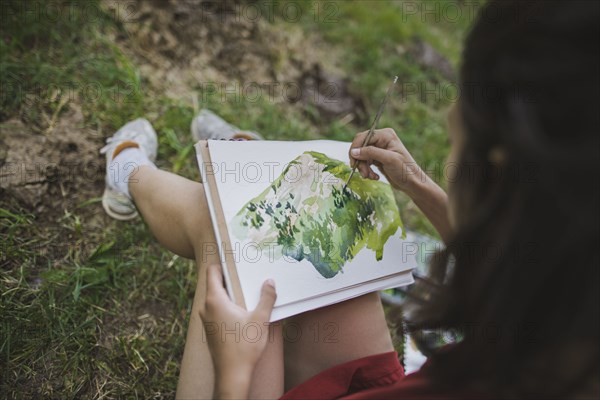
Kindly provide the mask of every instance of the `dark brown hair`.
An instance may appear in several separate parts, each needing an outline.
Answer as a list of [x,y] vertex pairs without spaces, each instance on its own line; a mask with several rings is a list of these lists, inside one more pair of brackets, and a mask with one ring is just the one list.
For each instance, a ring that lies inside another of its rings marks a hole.
[[[490,1],[482,10],[466,40],[461,70],[460,108],[464,127],[465,143],[459,162],[462,172],[453,184],[458,210],[456,231],[447,248],[434,258],[431,268],[431,279],[437,286],[426,303],[417,306],[409,321],[410,329],[458,330],[463,340],[433,354],[431,371],[436,382],[445,387],[482,387],[498,396],[576,396],[587,393],[598,393],[600,292],[599,221],[599,81],[599,2],[511,1]],[[503,148],[507,158],[500,164],[489,161],[492,148]]]

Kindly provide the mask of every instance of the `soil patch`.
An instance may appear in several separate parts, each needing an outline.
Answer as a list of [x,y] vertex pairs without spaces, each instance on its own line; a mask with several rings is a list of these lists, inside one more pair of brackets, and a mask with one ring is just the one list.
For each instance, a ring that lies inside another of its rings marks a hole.
[[[325,119],[343,118],[362,122],[364,115],[364,102],[352,92],[342,70],[337,66],[342,58],[339,52],[329,46],[316,34],[308,32],[297,23],[286,23],[262,14],[250,14],[245,3],[237,1],[207,2],[195,1],[157,0],[134,3],[135,18],[122,20],[127,35],[114,36],[115,41],[124,52],[134,60],[149,83],[148,91],[159,91],[171,97],[191,101],[199,90],[230,91],[243,97],[253,95],[257,89],[274,102],[299,107],[314,106]],[[106,1],[106,8],[115,7]]]
[[[104,185],[104,159],[98,152],[103,140],[95,131],[84,127],[82,109],[70,103],[55,125],[40,134],[17,118],[0,123],[0,206],[10,209],[21,209],[36,216],[29,234],[36,239],[26,247],[36,255],[32,261],[33,267],[46,268],[48,262],[59,263],[72,251],[77,251],[81,254],[89,254],[101,240],[99,236],[106,225],[106,218],[100,206],[84,207],[84,203],[100,199]],[[76,246],[86,247],[81,249]]]

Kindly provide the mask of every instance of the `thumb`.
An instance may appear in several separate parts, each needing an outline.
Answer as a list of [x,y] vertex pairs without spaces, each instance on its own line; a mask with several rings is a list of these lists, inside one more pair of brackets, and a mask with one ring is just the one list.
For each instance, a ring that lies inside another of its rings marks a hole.
[[255,316],[259,319],[265,321],[269,321],[277,296],[275,288],[275,283],[272,279],[268,279],[268,280],[264,282],[261,291],[261,296],[258,304],[254,311]]
[[393,162],[395,154],[393,151],[372,146],[367,146],[360,148],[355,148],[351,150],[351,156],[358,160],[371,160],[380,162],[384,167],[389,164]]

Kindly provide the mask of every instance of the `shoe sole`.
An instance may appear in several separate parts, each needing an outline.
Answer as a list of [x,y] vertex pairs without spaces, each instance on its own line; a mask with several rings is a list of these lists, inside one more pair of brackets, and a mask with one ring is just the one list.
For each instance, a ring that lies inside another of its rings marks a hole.
[[114,219],[121,221],[128,221],[134,219],[138,216],[138,212],[134,210],[133,212],[126,214],[119,213],[113,210],[110,206],[108,202],[109,194],[109,190],[105,188],[102,198],[102,204],[105,211],[108,215]]
[[[216,115],[213,116],[222,120],[223,124],[226,124],[230,126],[232,131],[231,136],[217,137],[205,137],[200,134],[200,127],[201,123],[199,120],[200,114],[197,114],[192,121],[190,128],[191,135],[194,141],[197,142],[201,140],[229,140],[236,139],[236,137],[247,140],[263,140],[263,137],[259,134],[255,132],[241,130],[241,129],[229,124],[228,122],[223,120],[218,116]],[[210,115],[210,114],[204,117],[209,118],[214,117]]]

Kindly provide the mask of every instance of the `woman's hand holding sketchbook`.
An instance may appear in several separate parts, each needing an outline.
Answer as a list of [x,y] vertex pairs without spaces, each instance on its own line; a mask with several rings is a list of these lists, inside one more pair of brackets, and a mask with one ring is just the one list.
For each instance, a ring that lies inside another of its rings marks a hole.
[[[223,278],[220,265],[212,265],[207,268],[207,291],[205,304],[201,306],[200,313],[204,326],[215,369],[215,398],[242,398],[247,394],[253,370],[265,349],[269,336],[268,332],[270,316],[277,297],[273,281],[267,281],[262,285],[260,301],[254,310],[248,311],[230,301],[229,297],[223,285]],[[252,340],[224,340],[220,330],[232,329],[236,326],[241,326],[247,329],[252,328]]]
[[[411,271],[416,265],[416,245],[408,240],[388,177],[395,187],[403,188],[392,167],[378,172],[373,171],[368,163],[360,163],[359,170],[362,176],[354,175],[347,187],[343,187],[350,173],[349,143],[329,141],[286,142],[268,141],[203,141],[196,145],[199,164],[218,243],[212,251],[219,252],[228,294],[242,309],[254,309],[259,303],[262,284],[267,279],[273,279],[278,289],[278,296],[270,320],[276,320],[371,292],[413,283]],[[353,159],[372,160],[381,167],[379,158],[369,156],[372,147],[366,147]],[[386,129],[374,135],[374,140],[392,139]],[[384,149],[375,149],[388,152],[377,154],[386,157],[400,157]]]

